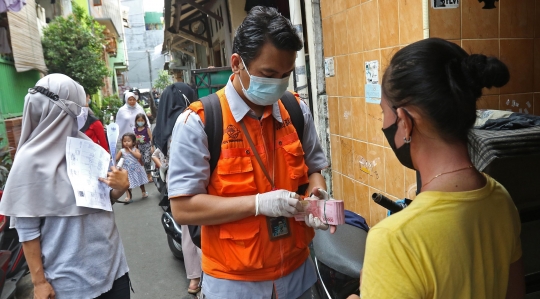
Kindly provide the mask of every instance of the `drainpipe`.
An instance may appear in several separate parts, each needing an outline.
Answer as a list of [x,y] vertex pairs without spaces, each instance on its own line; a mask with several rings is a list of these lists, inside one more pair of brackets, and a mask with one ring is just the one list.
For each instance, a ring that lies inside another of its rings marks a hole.
[[[312,102],[314,121],[321,145],[328,161],[331,161],[330,133],[329,129],[328,106],[328,102],[325,87],[324,58],[322,38],[322,20],[320,12],[320,0],[305,0],[306,28],[308,44],[307,44],[309,56],[311,95],[310,99]],[[330,167],[322,172],[325,179],[328,191],[332,195],[332,175]]]
[[147,57],[148,61],[149,77],[150,81],[150,90],[152,90],[153,86],[152,69],[152,64],[150,54],[150,50],[146,50]]
[[[296,81],[296,91],[304,101],[309,101],[309,97],[308,90],[306,69],[305,56],[305,52],[303,47],[297,54],[295,71]],[[302,40],[304,40],[303,33],[302,14],[301,9],[300,0],[290,0],[289,3],[291,21],[297,32],[300,36]]]
[[423,38],[426,39],[430,37],[429,30],[429,0],[422,0],[423,20]]

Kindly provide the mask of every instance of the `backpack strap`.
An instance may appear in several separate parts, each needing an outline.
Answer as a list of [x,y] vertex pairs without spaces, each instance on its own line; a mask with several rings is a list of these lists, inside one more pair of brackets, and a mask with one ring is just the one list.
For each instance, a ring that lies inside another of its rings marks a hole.
[[294,127],[297,133],[299,139],[301,143],[303,142],[304,124],[304,120],[303,113],[300,107],[300,104],[292,93],[287,90],[281,98],[282,103],[289,114]]
[[208,148],[210,152],[210,174],[212,174],[217,165],[221,151],[221,146],[223,135],[223,120],[221,104],[217,95],[214,93],[200,99],[203,106],[205,117],[205,125],[204,129],[208,139]]
[[[301,109],[300,104],[294,95],[290,92],[286,91],[281,99],[282,103],[289,114],[293,125],[294,126],[301,144],[303,143],[304,125],[305,125],[303,113]],[[297,194],[305,195],[309,184],[305,184],[298,187]]]

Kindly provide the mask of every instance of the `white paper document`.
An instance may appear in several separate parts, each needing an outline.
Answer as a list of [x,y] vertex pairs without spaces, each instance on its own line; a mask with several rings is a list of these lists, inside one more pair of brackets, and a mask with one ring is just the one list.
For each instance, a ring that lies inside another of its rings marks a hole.
[[77,206],[106,210],[107,211],[112,211],[112,206],[110,201],[109,188],[106,184],[99,181],[98,177],[106,178],[110,159],[110,155],[100,146],[90,141],[76,138],[68,137],[66,148],[66,153],[68,176],[70,180],[75,194]]

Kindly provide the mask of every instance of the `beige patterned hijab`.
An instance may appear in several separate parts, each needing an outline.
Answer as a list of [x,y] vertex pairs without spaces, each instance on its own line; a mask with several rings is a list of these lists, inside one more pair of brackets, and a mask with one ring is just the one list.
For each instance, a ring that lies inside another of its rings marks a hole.
[[19,217],[70,216],[74,216],[94,213],[100,210],[76,206],[74,192],[67,174],[66,153],[66,142],[68,136],[82,139],[90,140],[85,134],[78,131],[76,116],[80,114],[81,110],[80,106],[86,106],[85,93],[83,87],[67,76],[62,74],[51,74],[37,81],[36,86],[44,87],[58,96],[59,100],[54,100],[50,97],[30,89],[25,99],[22,122],[21,136],[15,159],[6,184],[0,207],[0,214]]

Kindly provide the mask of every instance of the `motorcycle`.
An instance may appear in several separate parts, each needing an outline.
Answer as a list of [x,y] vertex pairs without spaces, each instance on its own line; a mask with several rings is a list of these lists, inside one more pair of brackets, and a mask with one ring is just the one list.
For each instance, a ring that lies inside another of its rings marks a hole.
[[[9,228],[9,216],[0,215],[0,295],[0,299],[7,299],[15,297],[17,283],[28,273],[28,266],[23,251],[22,244],[19,242],[18,235],[15,229]],[[0,189],[0,201],[3,193]]]
[[[363,217],[350,211],[345,210],[345,224],[340,226],[333,235],[329,231],[317,230],[310,249],[312,259],[316,267],[318,279],[317,282],[317,289],[319,293],[319,297],[323,299],[339,299],[346,298],[352,294],[360,295],[360,271],[363,267],[364,256],[367,237],[369,227]],[[382,206],[388,210],[389,215],[399,212],[412,202],[408,199],[393,201],[381,194],[375,193],[371,196],[374,202]]]
[[365,246],[369,228],[363,217],[350,211],[345,210],[345,224],[340,226],[333,235],[328,230],[316,230],[315,236],[310,247],[311,257],[315,265],[318,278],[316,286],[321,299],[337,299],[346,298],[353,293],[359,295],[360,283],[359,285],[360,271],[363,266]]
[[182,233],[181,226],[176,223],[172,215],[170,204],[170,202],[168,198],[167,185],[162,179],[160,175],[159,169],[155,169],[152,173],[153,180],[156,187],[160,194],[160,199],[159,206],[161,206],[164,211],[162,215],[161,220],[162,224],[167,236],[167,240],[169,248],[173,254],[174,257],[182,261],[184,260],[181,242],[182,237]]

